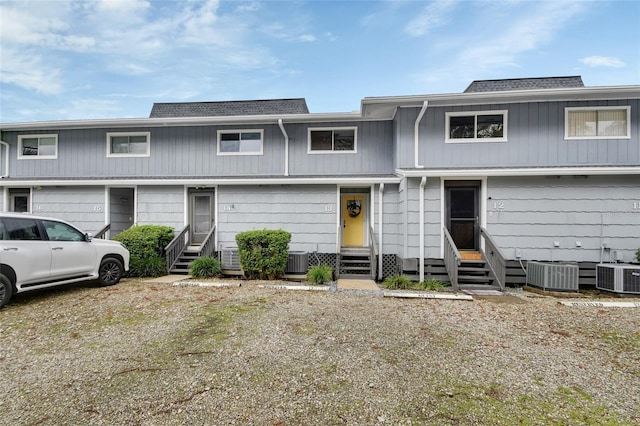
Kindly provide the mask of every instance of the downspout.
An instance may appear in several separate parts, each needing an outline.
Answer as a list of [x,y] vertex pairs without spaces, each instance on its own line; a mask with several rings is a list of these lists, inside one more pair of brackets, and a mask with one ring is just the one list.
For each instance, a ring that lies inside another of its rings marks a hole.
[[9,175],[9,144],[6,142],[0,140],[0,144],[4,145],[6,149],[5,154],[5,160],[4,173],[0,178],[7,178]]
[[380,183],[379,188],[379,211],[378,213],[379,217],[378,221],[379,231],[378,243],[379,247],[378,252],[378,280],[382,281],[383,275],[383,270],[382,272],[383,264],[383,209],[383,201],[384,183]]
[[425,270],[424,269],[424,262],[425,252],[424,248],[425,240],[424,231],[425,233],[425,227],[424,188],[426,184],[427,178],[426,176],[423,176],[421,180],[420,186],[419,203],[419,216],[420,220],[419,227],[420,236],[419,238],[420,242],[419,251],[419,278],[420,282],[424,281]]
[[414,126],[414,167],[418,169],[424,168],[424,166],[419,163],[419,126],[420,122],[424,115],[427,109],[429,101],[425,100],[416,120]]
[[282,119],[278,119],[278,124],[283,135],[285,140],[285,157],[284,172],[284,176],[289,176],[289,137],[284,127]]

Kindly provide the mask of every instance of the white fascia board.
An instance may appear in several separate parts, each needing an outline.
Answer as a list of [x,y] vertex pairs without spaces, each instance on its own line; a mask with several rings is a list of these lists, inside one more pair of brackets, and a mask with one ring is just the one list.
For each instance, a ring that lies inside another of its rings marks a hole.
[[405,177],[457,177],[461,176],[468,177],[528,176],[549,176],[572,175],[640,175],[640,166],[614,166],[610,167],[568,167],[546,168],[506,168],[484,169],[447,169],[415,170],[397,169],[396,174]]
[[370,185],[382,183],[389,184],[398,184],[402,179],[398,176],[386,176],[382,177],[356,177],[306,178],[265,178],[199,179],[122,179],[55,179],[39,180],[35,179],[25,180],[0,180],[0,187],[33,187],[38,186],[42,187],[53,186],[107,186],[111,187],[150,186],[160,186],[175,185],[211,187],[218,186],[265,185]]
[[430,107],[437,106],[479,105],[483,104],[541,102],[552,101],[578,101],[624,99],[638,99],[640,95],[640,86],[636,85],[629,86],[610,86],[556,89],[540,89],[509,91],[479,92],[441,94],[429,95],[415,95],[391,97],[366,97],[361,102],[362,116],[366,118],[390,119],[390,113],[394,110],[389,106],[420,108],[424,102],[428,100]]
[[349,113],[329,113],[307,114],[275,115],[233,116],[205,117],[146,118],[100,119],[33,122],[13,123],[0,123],[0,131],[21,131],[51,129],[75,129],[98,128],[129,128],[134,127],[138,128],[194,126],[224,125],[259,124],[272,124],[277,125],[280,118],[285,123],[306,123],[352,121],[357,121],[361,119],[360,112],[351,112]]

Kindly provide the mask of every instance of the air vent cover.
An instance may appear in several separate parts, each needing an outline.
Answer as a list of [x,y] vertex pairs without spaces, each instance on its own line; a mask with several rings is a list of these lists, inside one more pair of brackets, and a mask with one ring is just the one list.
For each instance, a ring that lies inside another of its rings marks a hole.
[[223,270],[237,270],[237,271],[241,270],[240,262],[239,258],[238,249],[235,247],[225,247],[220,252],[220,260]]

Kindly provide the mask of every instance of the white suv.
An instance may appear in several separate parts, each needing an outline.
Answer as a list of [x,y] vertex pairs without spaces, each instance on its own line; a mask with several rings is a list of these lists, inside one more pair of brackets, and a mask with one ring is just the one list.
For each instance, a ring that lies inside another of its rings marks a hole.
[[15,293],[38,289],[87,280],[96,280],[104,286],[117,284],[129,268],[129,252],[121,243],[109,240],[95,239],[66,222],[60,220],[23,214],[0,213],[0,308],[6,304]]

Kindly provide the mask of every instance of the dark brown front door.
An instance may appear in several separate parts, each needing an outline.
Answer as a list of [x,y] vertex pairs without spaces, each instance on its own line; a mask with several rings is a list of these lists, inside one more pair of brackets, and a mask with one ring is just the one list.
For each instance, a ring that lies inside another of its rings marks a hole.
[[458,250],[478,250],[479,246],[478,242],[479,238],[478,194],[479,190],[479,186],[451,186],[447,188],[448,207],[447,218],[447,227]]

